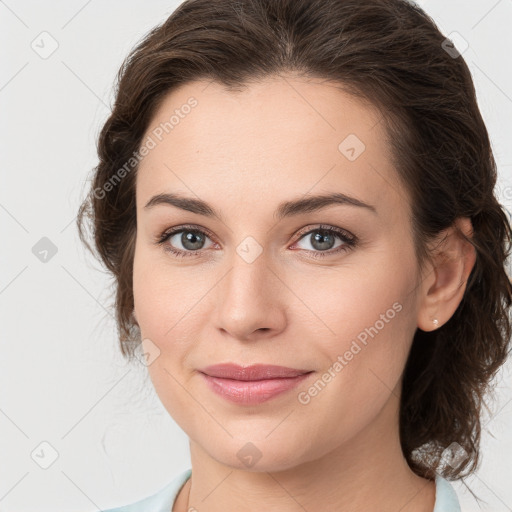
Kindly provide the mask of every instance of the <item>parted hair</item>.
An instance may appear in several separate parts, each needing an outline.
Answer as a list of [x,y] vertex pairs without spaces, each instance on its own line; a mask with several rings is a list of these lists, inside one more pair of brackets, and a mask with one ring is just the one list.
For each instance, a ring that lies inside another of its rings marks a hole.
[[[78,211],[77,225],[81,242],[103,262],[114,281],[116,319],[122,356],[132,357],[141,333],[133,316],[134,302],[132,280],[136,232],[135,190],[137,165],[133,160],[158,106],[168,93],[179,86],[200,79],[216,81],[232,91],[243,90],[250,82],[290,72],[300,76],[330,80],[379,111],[396,171],[411,204],[414,245],[420,269],[432,256],[429,243],[459,217],[470,217],[474,231],[468,240],[476,249],[476,260],[459,307],[445,324],[433,331],[416,330],[404,371],[400,407],[400,437],[403,453],[413,472],[432,480],[437,472],[448,479],[462,478],[478,467],[483,405],[488,409],[486,397],[492,395],[494,377],[510,352],[511,323],[509,314],[512,286],[506,269],[512,234],[506,210],[501,206],[495,192],[497,170],[487,130],[479,109],[471,74],[461,54],[420,7],[405,0],[186,0],[161,24],[150,31],[128,55],[117,74],[112,111],[102,127],[97,141],[98,163],[93,170],[91,186]],[[464,457],[446,457],[446,450],[456,447]]]

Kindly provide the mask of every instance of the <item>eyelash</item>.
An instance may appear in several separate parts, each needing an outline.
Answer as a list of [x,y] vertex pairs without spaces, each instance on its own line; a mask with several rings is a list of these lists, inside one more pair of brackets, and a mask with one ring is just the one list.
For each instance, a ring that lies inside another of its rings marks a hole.
[[[312,257],[318,259],[328,257],[354,248],[357,244],[358,240],[356,236],[350,234],[346,231],[332,226],[325,225],[321,225],[304,233],[299,232],[300,236],[295,243],[298,242],[307,236],[315,232],[326,232],[338,236],[344,244],[334,250],[324,251],[306,251],[312,253]],[[182,232],[191,232],[200,234],[212,238],[210,232],[204,229],[189,225],[183,225],[166,231],[157,237],[156,244],[163,246],[163,250],[170,253],[179,258],[196,256],[201,253],[201,250],[195,251],[184,251],[173,248],[170,244],[164,245],[167,240],[174,234]]]

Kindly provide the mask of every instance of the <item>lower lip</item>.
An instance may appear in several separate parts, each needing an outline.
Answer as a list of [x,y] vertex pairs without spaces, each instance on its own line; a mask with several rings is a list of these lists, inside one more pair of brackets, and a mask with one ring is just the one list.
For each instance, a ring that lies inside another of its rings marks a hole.
[[259,404],[267,401],[283,393],[292,389],[311,375],[311,372],[296,377],[271,379],[252,381],[242,381],[238,380],[214,377],[201,373],[211,390],[226,399],[239,404],[250,405]]

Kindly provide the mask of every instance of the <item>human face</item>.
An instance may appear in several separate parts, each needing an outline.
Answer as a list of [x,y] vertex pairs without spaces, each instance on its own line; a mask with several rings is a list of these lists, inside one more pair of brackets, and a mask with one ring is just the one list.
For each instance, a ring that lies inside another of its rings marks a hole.
[[[133,275],[135,313],[150,360],[148,371],[161,402],[185,433],[214,459],[232,467],[245,468],[240,452],[250,442],[261,455],[257,470],[280,470],[321,457],[371,429],[384,407],[396,407],[401,376],[416,327],[417,300],[414,292],[418,269],[413,247],[410,204],[393,167],[378,112],[330,84],[288,76],[251,84],[244,92],[230,93],[219,84],[200,81],[187,84],[168,94],[157,110],[143,139],[155,142],[139,166],[136,185],[137,233]],[[214,392],[199,369],[228,361],[239,365],[272,364],[311,371],[302,382],[262,403],[236,403]],[[334,193],[347,195],[369,206],[335,202],[320,209],[291,211],[280,217],[276,213],[281,203]],[[145,205],[155,196],[169,193],[205,202],[219,217],[192,212],[170,204]],[[397,428],[388,415],[385,425],[379,424],[379,435]],[[161,244],[156,243],[166,231],[187,226]],[[336,228],[342,234],[320,232],[320,226]],[[187,253],[179,258],[166,247]],[[203,232],[196,239],[187,229]],[[175,114],[172,128],[164,124]]]

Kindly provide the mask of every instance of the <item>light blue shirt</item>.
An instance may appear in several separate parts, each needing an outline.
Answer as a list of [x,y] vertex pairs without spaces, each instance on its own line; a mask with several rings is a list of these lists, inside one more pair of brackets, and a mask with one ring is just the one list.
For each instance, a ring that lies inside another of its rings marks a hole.
[[[191,475],[192,470],[188,469],[176,477],[166,486],[154,494],[131,504],[103,511],[104,512],[171,512],[173,506],[176,498],[180,490]],[[436,474],[435,482],[436,486],[436,493],[435,504],[433,512],[460,512],[460,505],[456,494],[452,486],[449,481]]]

